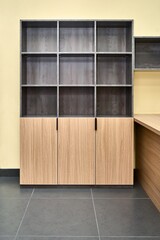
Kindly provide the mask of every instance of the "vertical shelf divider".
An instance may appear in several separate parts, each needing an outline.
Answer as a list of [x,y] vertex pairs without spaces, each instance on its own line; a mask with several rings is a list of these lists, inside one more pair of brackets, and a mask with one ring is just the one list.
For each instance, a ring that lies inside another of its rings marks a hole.
[[60,67],[59,62],[59,42],[60,44],[59,40],[60,42],[59,35],[59,21],[57,21],[57,117],[59,117],[59,77],[60,79],[59,75],[60,76],[59,72],[60,70],[59,65]]
[[96,94],[97,96],[96,90],[96,86],[97,82],[96,84],[97,80],[97,69],[95,68],[97,68],[96,64],[97,66],[96,61],[97,57],[96,50],[96,44],[97,46],[96,41],[96,21],[94,21],[94,113],[95,119],[97,115],[96,106]]
[[20,21],[20,117],[22,117],[22,31],[23,33],[22,29],[23,31],[22,26],[22,21]]
[[134,55],[135,51],[135,47],[134,34],[134,21],[132,20],[131,30],[132,38],[132,43],[131,41],[132,45],[132,61],[131,68],[132,66],[131,72],[132,70],[131,80],[132,94],[131,99],[132,97],[131,102],[131,109],[132,107],[131,111],[131,115],[133,118],[134,114],[133,112],[134,106],[134,88],[133,90],[134,82],[134,75],[135,59],[135,53]]

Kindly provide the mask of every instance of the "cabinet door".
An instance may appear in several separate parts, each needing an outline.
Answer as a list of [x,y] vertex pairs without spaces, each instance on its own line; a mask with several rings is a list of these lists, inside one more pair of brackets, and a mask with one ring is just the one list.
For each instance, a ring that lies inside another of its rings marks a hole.
[[57,184],[57,138],[56,123],[56,119],[50,118],[21,118],[20,123],[20,150],[21,148],[20,155],[20,184]]
[[91,118],[60,118],[58,121],[58,184],[95,184],[95,124],[94,126],[95,120]]
[[96,184],[124,185],[123,184],[129,185],[133,184],[133,118],[97,118],[96,145]]

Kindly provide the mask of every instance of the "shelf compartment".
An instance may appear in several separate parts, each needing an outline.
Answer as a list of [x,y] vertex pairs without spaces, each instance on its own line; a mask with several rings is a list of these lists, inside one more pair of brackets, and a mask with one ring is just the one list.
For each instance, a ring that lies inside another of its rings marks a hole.
[[142,38],[135,38],[135,66],[137,70],[138,68],[143,70],[148,69],[146,70],[152,69],[150,70],[158,69],[159,71],[160,67],[160,38],[149,38],[146,37]]
[[43,87],[39,88],[33,87],[24,87],[26,88],[22,88],[22,116],[56,116],[57,114],[57,88],[55,87]]
[[130,55],[110,55],[106,54],[108,55],[97,55],[97,84],[104,84],[111,85],[116,84],[118,85],[123,84],[121,85],[127,84],[131,84],[132,82],[132,56]]
[[132,88],[128,87],[107,87],[101,88],[103,87],[97,87],[97,116],[103,116],[118,117],[122,116],[123,117],[127,117],[132,116]]
[[60,23],[60,52],[93,52],[94,50],[94,22],[92,21],[63,21],[61,22]]
[[80,84],[89,85],[94,84],[94,55],[61,55],[60,58],[60,84],[74,84],[72,85],[78,84],[76,85]]
[[60,87],[59,92],[59,112],[60,116],[94,116],[94,87]]
[[132,52],[132,21],[97,21],[97,34],[96,32],[97,40],[97,52]]
[[57,52],[57,22],[55,21],[30,21],[28,22],[22,22],[22,51],[25,52]]
[[57,84],[57,59],[56,55],[26,55],[22,57],[22,84],[36,84],[40,85],[47,84]]

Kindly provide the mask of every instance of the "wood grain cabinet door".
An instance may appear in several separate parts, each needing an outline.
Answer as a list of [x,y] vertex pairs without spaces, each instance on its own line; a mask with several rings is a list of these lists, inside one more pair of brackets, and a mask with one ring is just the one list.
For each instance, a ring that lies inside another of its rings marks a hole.
[[58,184],[95,184],[95,118],[59,118],[58,123]]
[[57,138],[56,123],[56,119],[52,118],[21,118],[20,123],[20,180],[20,184],[57,184]]
[[96,184],[120,185],[133,185],[133,118],[97,118],[96,145]]

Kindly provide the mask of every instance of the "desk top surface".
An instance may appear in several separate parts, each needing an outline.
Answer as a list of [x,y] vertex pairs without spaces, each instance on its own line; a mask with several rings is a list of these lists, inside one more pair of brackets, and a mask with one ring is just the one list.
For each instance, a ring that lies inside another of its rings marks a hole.
[[134,121],[143,126],[159,135],[160,135],[160,114],[138,114],[134,116]]

